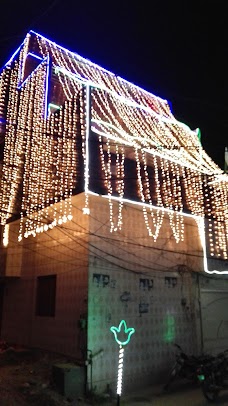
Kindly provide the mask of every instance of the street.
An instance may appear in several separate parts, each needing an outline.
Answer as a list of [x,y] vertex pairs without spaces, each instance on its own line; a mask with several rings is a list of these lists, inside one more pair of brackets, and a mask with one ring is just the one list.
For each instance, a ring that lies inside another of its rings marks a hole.
[[[212,405],[204,397],[200,387],[196,387],[185,383],[174,387],[167,393],[162,392],[162,387],[158,387],[148,388],[131,395],[131,396],[121,398],[120,406],[145,406],[149,405],[158,406],[203,406]],[[216,405],[228,406],[228,391],[221,391],[217,400]]]

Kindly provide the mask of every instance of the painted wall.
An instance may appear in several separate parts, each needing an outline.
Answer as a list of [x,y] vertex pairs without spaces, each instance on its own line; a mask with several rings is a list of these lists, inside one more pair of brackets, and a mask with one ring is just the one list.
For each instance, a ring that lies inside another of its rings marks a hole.
[[[81,358],[82,349],[92,351],[92,386],[99,391],[105,390],[108,384],[115,392],[118,357],[118,347],[110,330],[111,325],[118,326],[122,319],[126,320],[128,327],[134,327],[136,331],[125,351],[124,391],[128,391],[133,386],[165,380],[175,358],[174,342],[180,344],[187,353],[198,353],[201,348],[201,322],[199,304],[199,290],[203,287],[200,275],[203,269],[202,249],[197,225],[192,218],[184,218],[184,241],[177,244],[173,236],[168,215],[164,219],[157,242],[147,235],[142,209],[138,205],[124,204],[123,209],[123,225],[122,230],[110,233],[110,207],[107,199],[97,196],[89,196],[90,216],[81,214],[86,197],[82,194],[73,198],[73,220],[37,236],[25,239],[18,245],[17,240],[17,223],[11,224],[10,235],[10,244],[6,266],[6,274],[19,276],[7,279],[3,307],[2,338],[10,342],[43,348]],[[56,314],[54,318],[35,316],[36,276],[57,274]],[[115,222],[118,205],[114,202],[113,209]],[[88,315],[88,329],[83,323]],[[88,372],[89,382],[91,369],[89,365]],[[210,284],[215,289],[214,283],[211,278]]]
[[205,275],[201,275],[199,280],[200,284],[200,297],[202,325],[202,345],[204,352],[216,354],[227,349],[228,347],[228,316],[227,312],[228,300],[228,279],[227,275],[213,275],[210,277],[206,277]]
[[[12,224],[10,230],[10,241],[6,269],[7,274],[17,274],[18,278],[8,279],[6,283],[4,302],[2,326],[2,338],[10,342],[47,349],[81,358],[86,346],[86,330],[83,326],[83,321],[87,316],[87,291],[88,248],[87,244],[88,234],[88,217],[82,215],[82,206],[85,200],[80,196],[76,196],[73,202],[73,220],[39,235],[25,239],[21,243],[17,242],[18,223]],[[39,317],[35,315],[37,276],[52,275],[57,274],[56,297],[56,308],[55,317]],[[16,263],[17,251],[19,259]],[[56,211],[60,206],[56,205]]]
[[[89,269],[88,341],[88,347],[94,355],[92,369],[92,386],[99,391],[105,390],[108,384],[115,392],[118,357],[118,347],[110,330],[111,325],[118,326],[122,319],[126,320],[128,327],[134,327],[136,331],[125,351],[124,390],[127,391],[134,386],[157,381],[164,381],[175,357],[174,342],[180,344],[187,353],[198,353],[199,318],[197,294],[197,274],[192,278],[190,271],[202,272],[202,249],[195,220],[185,218],[185,240],[177,245],[172,235],[168,216],[165,217],[158,240],[154,242],[148,235],[143,216],[142,210],[137,206],[123,206],[123,224],[122,231],[110,233],[109,215],[110,213],[108,199],[93,197],[91,204],[90,245],[93,245],[93,254],[90,258]],[[118,214],[118,205],[114,203],[113,212]]]

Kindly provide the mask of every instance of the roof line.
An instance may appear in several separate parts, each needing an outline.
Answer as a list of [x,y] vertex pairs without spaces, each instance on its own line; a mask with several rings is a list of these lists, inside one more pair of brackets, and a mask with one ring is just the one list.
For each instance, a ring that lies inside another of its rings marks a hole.
[[154,97],[159,100],[167,103],[167,99],[164,99],[159,96],[154,95],[154,94],[127,80],[117,75],[110,71],[95,63],[88,59],[83,57],[77,53],[70,50],[64,47],[49,39],[43,35],[36,32],[30,29],[29,33],[32,33],[44,39],[50,43],[63,50],[66,52],[70,53],[83,61],[111,75],[116,77],[117,79],[118,80],[126,82],[126,84],[130,85],[138,89],[143,92],[144,92],[153,97]]

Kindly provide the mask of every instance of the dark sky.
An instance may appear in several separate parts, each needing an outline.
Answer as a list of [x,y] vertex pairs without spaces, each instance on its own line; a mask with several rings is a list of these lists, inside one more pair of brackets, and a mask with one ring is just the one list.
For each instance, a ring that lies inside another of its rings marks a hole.
[[177,0],[118,1],[88,0],[43,0],[30,2],[24,1],[1,0],[0,13],[0,65],[2,66],[23,40],[27,32],[32,29],[110,70],[115,73],[163,98],[169,100],[175,117],[189,125],[193,129],[200,127],[203,147],[220,167],[224,168],[224,150],[228,142],[228,103],[227,99],[228,83],[228,28],[226,6],[227,1]]

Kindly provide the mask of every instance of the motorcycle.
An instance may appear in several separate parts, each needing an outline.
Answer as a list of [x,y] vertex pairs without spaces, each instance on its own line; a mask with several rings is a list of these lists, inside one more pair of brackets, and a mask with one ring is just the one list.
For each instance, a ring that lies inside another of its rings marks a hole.
[[197,375],[198,379],[201,384],[202,391],[206,399],[210,402],[214,402],[217,400],[220,390],[228,390],[228,350],[226,350],[215,357],[212,357],[212,359],[205,363],[200,365],[197,370]]
[[169,377],[167,382],[164,386],[163,389],[166,391],[174,380],[178,377],[183,378],[195,383],[197,382],[197,372],[199,365],[204,365],[204,363],[210,361],[208,360],[212,358],[208,355],[202,355],[198,356],[190,355],[190,356],[185,353],[181,347],[181,346],[175,343],[174,345],[177,350],[176,356],[176,360],[174,365],[170,372]]

